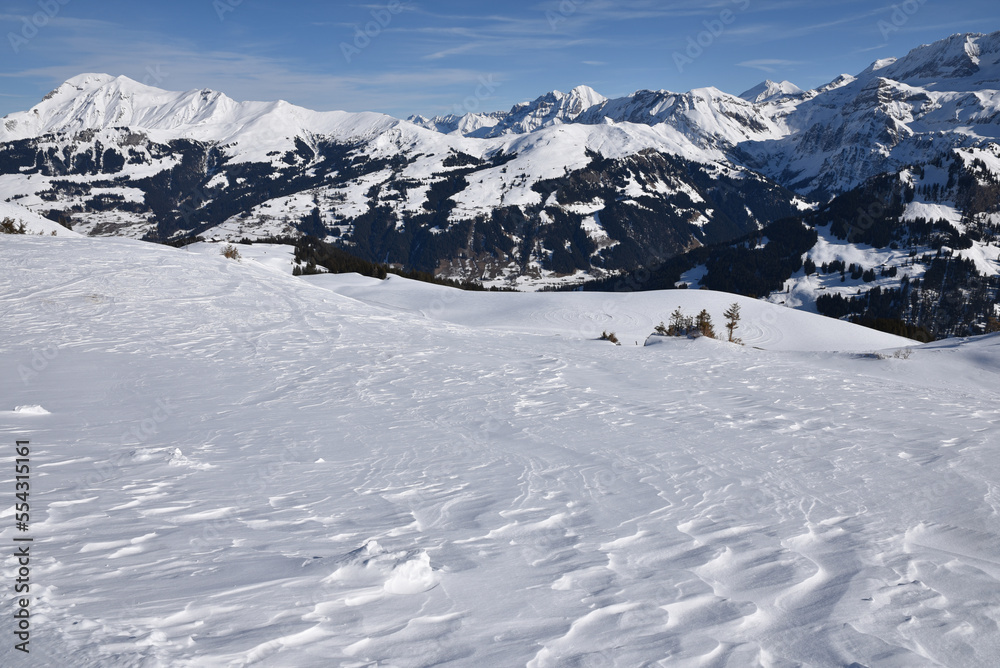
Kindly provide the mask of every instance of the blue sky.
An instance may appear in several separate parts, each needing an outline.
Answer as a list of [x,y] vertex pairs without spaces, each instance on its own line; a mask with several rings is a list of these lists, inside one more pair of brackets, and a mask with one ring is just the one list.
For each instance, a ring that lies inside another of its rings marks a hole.
[[910,48],[958,32],[990,32],[1000,29],[1000,9],[994,0],[958,2],[915,0],[893,3],[856,1],[732,0],[657,2],[642,0],[554,0],[495,3],[379,0],[371,4],[246,0],[174,0],[170,3],[135,0],[4,0],[0,13],[0,115],[29,108],[63,80],[86,71],[121,75],[171,90],[213,88],[241,101],[282,99],[314,109],[375,110],[402,117],[415,113],[430,115],[452,111],[505,109],[553,89],[566,90],[583,83],[612,98],[645,88],[681,91],[708,85],[737,94],[766,78],[789,80],[804,88],[817,86],[844,72],[856,74],[877,58],[904,55]]

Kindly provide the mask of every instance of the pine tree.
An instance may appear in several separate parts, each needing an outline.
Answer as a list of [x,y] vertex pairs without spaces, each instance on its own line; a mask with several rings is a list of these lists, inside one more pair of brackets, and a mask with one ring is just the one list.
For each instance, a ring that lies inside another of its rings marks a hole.
[[716,338],[713,325],[711,321],[711,315],[703,308],[696,318],[695,325],[695,329],[703,336],[711,338]]
[[668,331],[663,321],[662,321],[654,328],[654,332],[658,335],[664,336],[668,335]]
[[672,336],[686,336],[690,327],[690,318],[684,316],[680,306],[670,315],[670,323],[667,329],[667,335]]
[[27,234],[26,225],[22,222],[19,223],[11,218],[7,217],[0,221],[0,233],[13,234]]
[[740,318],[740,307],[738,303],[733,303],[723,314],[727,320],[725,326],[728,331],[728,338],[729,342],[742,344],[742,341],[738,338],[734,338],[734,331],[740,326],[738,325]]

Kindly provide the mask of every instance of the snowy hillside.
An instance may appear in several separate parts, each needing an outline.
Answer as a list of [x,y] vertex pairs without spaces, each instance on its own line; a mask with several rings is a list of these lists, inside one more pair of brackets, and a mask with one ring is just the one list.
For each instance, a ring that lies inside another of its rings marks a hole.
[[667,321],[675,307],[693,316],[704,308],[713,314],[721,331],[722,314],[733,301],[740,303],[746,322],[738,333],[746,345],[774,351],[814,351],[821,350],[862,351],[908,345],[915,343],[899,337],[864,329],[842,321],[815,317],[804,312],[777,307],[765,302],[725,293],[697,290],[654,291],[610,296],[602,293],[546,293],[534,294],[461,292],[390,276],[387,280],[359,278],[355,284],[340,274],[308,277],[310,282],[362,301],[400,309],[443,322],[502,331],[565,336],[572,338],[596,338],[606,331],[614,331],[623,344],[643,345],[657,324]]
[[587,86],[579,86],[565,94],[557,90],[546,94],[530,102],[524,102],[514,106],[509,112],[469,113],[462,116],[452,115],[428,119],[418,116],[408,119],[425,127],[448,133],[457,132],[463,136],[493,137],[505,134],[521,134],[531,132],[545,126],[573,122],[584,111],[608,99]]
[[[89,73],[67,81],[29,111],[8,115],[0,126],[0,199],[18,204],[88,235],[166,240],[195,235],[231,239],[310,235],[339,243],[368,260],[397,263],[423,271],[479,280],[558,282],[568,275],[583,280],[639,266],[638,253],[651,242],[665,255],[757,229],[761,221],[795,212],[800,200],[793,194],[727,159],[726,150],[736,142],[762,133],[751,104],[711,89],[680,96],[663,92],[658,123],[630,122],[642,109],[621,106],[622,123],[572,122],[584,111],[607,100],[587,88],[552,94],[513,113],[492,118],[509,131],[487,139],[438,132],[454,121],[457,127],[487,127],[488,118],[413,123],[371,113],[314,112],[281,102],[236,102],[214,91],[168,92],[119,77]],[[579,176],[597,163],[601,162],[600,190]]]
[[0,221],[9,219],[18,224],[23,223],[28,234],[39,234],[65,236],[80,236],[79,234],[41,216],[27,208],[13,203],[0,201]]
[[1000,146],[993,144],[986,149],[970,148],[953,149],[949,154],[913,164],[895,173],[880,175],[822,205],[790,219],[775,221],[758,232],[729,242],[693,249],[649,270],[641,270],[584,286],[592,290],[645,290],[672,287],[703,288],[752,296],[764,296],[774,303],[854,321],[924,340],[954,336],[972,336],[1000,330]]
[[1000,31],[986,35],[975,33],[962,34],[915,48],[904,57],[878,60],[852,80],[807,94],[790,113],[788,103],[780,100],[766,113],[781,118],[787,134],[778,140],[746,147],[758,159],[757,168],[777,179],[784,185],[813,196],[826,197],[849,190],[875,174],[896,171],[910,164],[948,155],[956,147],[986,147],[1000,140]]
[[[254,245],[242,262],[224,259],[210,244],[181,250],[127,240],[9,236],[0,239],[0,429],[8,443],[31,441],[31,663],[3,643],[2,665],[114,667],[393,665],[808,666],[993,666],[998,655],[1000,492],[995,433],[1000,422],[1000,337],[913,346],[874,332],[757,302],[744,301],[743,347],[705,339],[616,346],[590,338],[599,327],[637,335],[678,305],[707,306],[718,323],[720,295],[670,292],[642,295],[471,295],[392,279],[380,285],[352,276],[291,277],[287,249]],[[3,450],[1,482],[13,490],[13,447]],[[8,545],[15,534],[12,493],[0,529]],[[9,582],[17,561],[7,552],[0,563]]]
[[[83,74],[66,81],[29,110],[8,115],[0,123],[0,201],[14,203],[84,234],[172,241],[199,236],[231,240],[310,235],[338,245],[368,261],[389,263],[446,277],[520,288],[575,284],[617,276],[703,246],[729,242],[831,200],[880,176],[951,156],[955,150],[995,156],[1000,138],[1000,34],[966,33],[916,48],[902,58],[878,60],[857,76],[843,75],[818,88],[804,92],[789,82],[765,82],[738,96],[708,86],[684,92],[645,90],[611,99],[586,86],[549,92],[506,110],[403,120],[376,113],[316,112],[283,102],[238,102],[214,90],[168,91],[107,74]],[[993,214],[988,198],[964,206],[963,215]]]

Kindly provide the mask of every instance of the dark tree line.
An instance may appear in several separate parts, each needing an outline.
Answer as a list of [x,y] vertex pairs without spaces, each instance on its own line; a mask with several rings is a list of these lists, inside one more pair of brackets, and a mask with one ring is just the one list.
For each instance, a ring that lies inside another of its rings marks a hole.
[[977,273],[974,262],[960,257],[942,256],[930,259],[922,280],[903,279],[900,288],[886,289],[876,286],[859,295],[847,297],[837,294],[822,295],[817,300],[817,310],[822,314],[837,318],[848,317],[863,324],[878,323],[877,328],[915,338],[930,340],[947,336],[967,336],[986,332],[997,302],[996,297],[1000,282],[996,277],[984,277]]

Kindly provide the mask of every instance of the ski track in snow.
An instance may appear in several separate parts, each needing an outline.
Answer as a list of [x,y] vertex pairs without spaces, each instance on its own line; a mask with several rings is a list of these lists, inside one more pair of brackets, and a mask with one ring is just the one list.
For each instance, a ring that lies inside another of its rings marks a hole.
[[[410,286],[407,309],[389,299],[408,284],[389,281],[381,304],[358,277],[324,277],[312,284],[245,261],[116,240],[17,239],[0,243],[1,360],[0,431],[7,442],[30,437],[32,449],[32,653],[28,662],[4,642],[0,664],[47,666],[418,666],[443,665],[608,666],[993,666],[1000,656],[1000,466],[998,457],[1000,338],[930,344],[902,360],[829,352],[773,352],[704,340],[617,347],[554,329],[590,318],[570,302],[549,313],[552,329],[529,334],[530,323],[463,323],[424,286]],[[767,336],[791,344],[803,335],[783,309],[777,308]],[[8,447],[0,458],[0,487],[12,489],[13,457]],[[14,533],[12,504],[0,510],[0,539],[9,543]],[[45,366],[23,383],[19,374],[46,345]],[[877,349],[878,333],[854,329],[857,346],[868,336]],[[3,558],[3,578],[10,582],[15,559]],[[14,412],[17,406],[41,406],[50,413]]]

